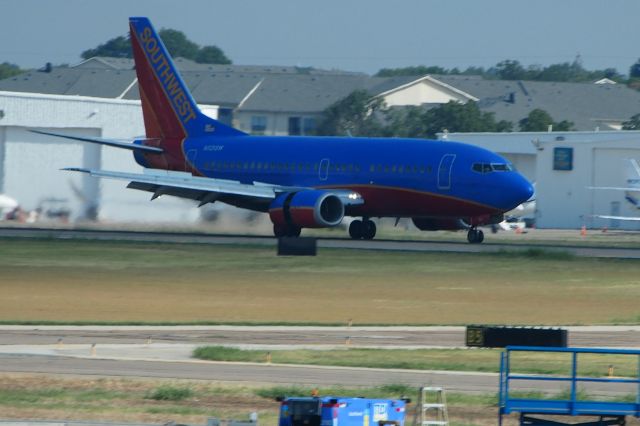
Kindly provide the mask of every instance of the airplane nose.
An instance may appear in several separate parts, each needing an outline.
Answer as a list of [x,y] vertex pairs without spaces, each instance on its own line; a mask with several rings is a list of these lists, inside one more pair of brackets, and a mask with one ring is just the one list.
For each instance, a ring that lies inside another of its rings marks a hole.
[[517,205],[521,204],[531,199],[534,194],[534,189],[531,183],[527,179],[520,175],[516,181],[514,190],[515,200]]

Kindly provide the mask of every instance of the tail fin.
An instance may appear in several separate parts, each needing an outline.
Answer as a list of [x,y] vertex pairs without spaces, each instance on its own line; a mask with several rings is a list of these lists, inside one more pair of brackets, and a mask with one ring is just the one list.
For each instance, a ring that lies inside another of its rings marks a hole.
[[166,48],[148,18],[142,17],[130,17],[130,24],[131,40],[142,106],[147,138],[168,138],[183,139],[187,137],[245,135],[241,131],[225,125],[205,115],[201,112],[177,70]]

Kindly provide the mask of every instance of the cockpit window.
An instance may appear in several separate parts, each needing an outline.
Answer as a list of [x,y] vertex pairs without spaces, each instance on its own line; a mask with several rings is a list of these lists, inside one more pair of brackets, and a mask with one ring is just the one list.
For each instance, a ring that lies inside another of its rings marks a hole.
[[513,170],[511,165],[510,164],[500,163],[492,163],[491,165],[493,170],[496,171],[511,171]]
[[494,172],[505,172],[513,170],[513,165],[506,163],[472,163],[472,170],[478,173],[484,174]]

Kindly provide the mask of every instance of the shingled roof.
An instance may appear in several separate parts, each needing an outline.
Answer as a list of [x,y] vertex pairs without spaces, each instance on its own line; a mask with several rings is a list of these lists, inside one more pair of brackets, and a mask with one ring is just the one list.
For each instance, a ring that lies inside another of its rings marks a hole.
[[583,130],[591,130],[608,122],[628,120],[631,116],[640,112],[640,93],[621,84],[605,84],[550,82],[487,80],[477,76],[433,76],[437,79],[466,92],[480,99],[479,106],[482,110],[495,113],[497,119],[510,121],[516,124],[532,110],[538,108],[545,110],[557,121],[567,120],[573,122],[576,129]]
[[[248,111],[275,112],[288,112],[306,114],[319,113],[354,90],[363,89],[375,96],[417,81],[425,76],[389,77],[373,77],[360,73],[282,66],[259,66],[199,64],[183,58],[177,58],[176,63],[197,102]],[[495,113],[497,119],[510,121],[516,124],[533,109],[540,108],[548,112],[556,121],[569,120],[580,130],[591,130],[612,121],[623,121],[640,112],[640,93],[623,85],[490,80],[477,76],[432,75],[431,78],[479,99],[479,105],[482,110]],[[139,99],[132,59],[95,57],[72,67],[54,67],[50,72],[30,71],[0,81],[0,90],[22,92],[132,99]]]

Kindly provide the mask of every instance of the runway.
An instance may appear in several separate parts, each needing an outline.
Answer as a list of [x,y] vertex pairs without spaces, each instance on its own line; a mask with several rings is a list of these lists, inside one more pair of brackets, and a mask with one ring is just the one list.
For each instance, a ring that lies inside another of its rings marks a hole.
[[[368,250],[427,252],[484,253],[494,253],[504,251],[524,251],[533,248],[551,251],[559,251],[582,257],[607,258],[640,259],[640,248],[624,248],[601,245],[594,246],[574,245],[531,244],[490,242],[479,244],[469,244],[465,242],[398,240],[384,240],[380,239],[368,241],[343,238],[317,238],[318,248],[332,248]],[[170,232],[153,232],[87,229],[0,227],[0,238],[60,239],[61,240],[76,239],[112,241],[128,241],[199,244],[277,246],[277,238],[263,236]]]
[[[350,339],[351,347],[388,348],[452,348],[465,346],[465,326],[406,327],[402,326],[376,327],[345,327],[247,326],[44,326],[15,326],[5,325],[0,327],[0,345],[49,345],[61,342],[65,344],[139,344],[149,341],[168,344],[175,343],[206,345],[219,345],[275,347],[344,347],[346,339]],[[640,347],[640,326],[569,326],[564,328],[568,330],[570,347],[608,347],[629,348]]]
[[[345,347],[341,340],[347,333],[352,337],[352,347],[409,348],[458,347],[464,344],[464,327],[244,327],[222,326],[166,327],[113,327],[99,326],[79,327],[44,326],[40,327],[18,326],[1,326],[0,331],[0,372],[57,374],[86,376],[168,378],[276,385],[340,386],[353,387],[402,383],[413,386],[424,385],[444,386],[452,392],[493,393],[498,390],[498,375],[494,373],[334,367],[282,365],[250,363],[210,362],[191,359],[190,354],[197,345],[218,344],[255,349],[273,350],[299,348],[325,349]],[[640,326],[623,327],[568,327],[572,345],[590,346],[640,347]],[[589,393],[606,395],[634,392],[633,386],[618,386],[613,391],[609,385],[587,384]],[[522,382],[516,389],[525,391],[538,390],[553,392],[563,389],[561,384],[555,387],[546,382]]]

